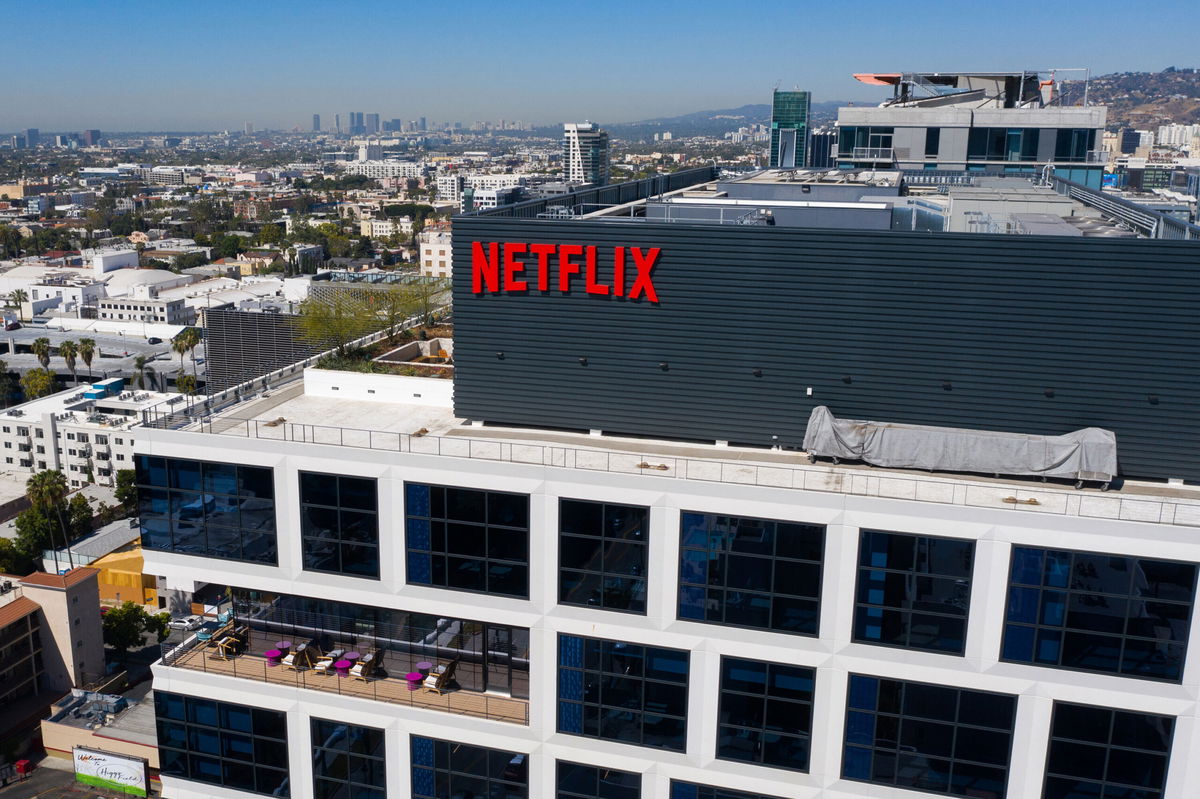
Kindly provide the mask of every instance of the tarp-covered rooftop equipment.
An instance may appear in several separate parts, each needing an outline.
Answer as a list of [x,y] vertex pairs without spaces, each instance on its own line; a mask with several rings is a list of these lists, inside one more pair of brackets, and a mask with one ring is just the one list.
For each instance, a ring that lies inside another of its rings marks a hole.
[[1015,476],[1037,476],[1075,479],[1077,489],[1086,481],[1100,481],[1105,489],[1117,473],[1117,452],[1115,434],[1102,428],[1087,428],[1059,436],[1046,436],[844,419],[837,419],[825,405],[812,409],[803,445],[810,457],[859,460],[874,466]]

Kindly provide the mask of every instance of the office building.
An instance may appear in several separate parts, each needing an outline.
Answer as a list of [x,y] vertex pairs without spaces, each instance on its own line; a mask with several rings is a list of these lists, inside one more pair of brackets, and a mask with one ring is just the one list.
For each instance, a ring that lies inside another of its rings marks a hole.
[[80,134],[80,138],[84,146],[92,147],[99,145],[101,138],[101,131],[94,129],[89,129],[81,132]]
[[378,134],[380,131],[380,116],[376,113],[367,113],[364,118],[364,133],[369,135]]
[[312,119],[312,132],[321,132],[321,119],[319,114],[313,114]]
[[594,186],[601,186],[608,183],[610,158],[608,133],[594,123],[564,123],[564,136],[562,144],[563,175],[566,180],[578,183],[587,183]]
[[837,145],[838,133],[836,128],[822,128],[813,132],[809,137],[809,145],[807,157],[807,166],[816,169],[827,169],[835,167],[835,158],[837,151]]
[[788,168],[803,167],[807,162],[807,153],[809,133],[809,109],[811,98],[809,91],[773,91],[769,166],[773,168]]
[[[1129,237],[1098,232],[1126,209],[1059,177],[1048,191],[1064,201],[1057,226],[1014,187],[1007,212],[1026,227],[999,234],[892,227],[925,206],[931,184],[865,170],[842,182],[780,170],[726,180],[710,167],[457,216],[452,224],[454,346],[412,341],[434,369],[453,359],[453,379],[308,369],[300,383],[281,374],[136,430],[145,566],[171,601],[196,602],[214,619],[205,636],[176,634],[153,669],[164,795],[178,798],[263,795],[597,797],[898,799],[911,791],[983,799],[1131,795],[1191,799],[1200,736],[1195,598],[1200,540],[1196,314],[1198,229],[1173,221]],[[982,174],[961,179],[981,203],[1009,191]],[[930,457],[967,452],[968,462]]]
[[375,179],[392,178],[416,178],[423,177],[428,169],[422,162],[379,160],[360,161],[346,163],[343,170],[344,174],[356,174]]
[[383,159],[383,147],[378,144],[365,144],[359,146],[357,159],[359,162],[372,161],[377,161]]
[[340,114],[335,114],[335,131],[337,135],[341,135],[342,129],[340,121]]
[[24,136],[27,148],[37,148],[40,142],[40,133],[39,129],[33,128],[29,128],[24,131]]
[[349,128],[348,133],[352,136],[366,134],[366,129],[363,112],[352,112],[349,113]]
[[1106,121],[1105,106],[1061,106],[1056,82],[1034,71],[1005,73],[875,73],[854,75],[860,82],[893,89],[893,97],[877,106],[842,107],[838,111],[838,165],[842,167],[921,169],[1031,175],[1052,167],[1062,177],[1098,190],[1108,155],[1099,148]]

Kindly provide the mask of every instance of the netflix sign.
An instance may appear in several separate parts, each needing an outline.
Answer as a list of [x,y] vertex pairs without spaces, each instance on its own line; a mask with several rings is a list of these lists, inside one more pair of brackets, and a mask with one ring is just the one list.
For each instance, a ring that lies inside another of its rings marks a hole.
[[472,290],[474,294],[494,293],[519,294],[531,291],[568,293],[579,289],[588,294],[607,295],[658,302],[652,274],[661,253],[661,248],[605,247],[571,244],[503,242],[472,242]]

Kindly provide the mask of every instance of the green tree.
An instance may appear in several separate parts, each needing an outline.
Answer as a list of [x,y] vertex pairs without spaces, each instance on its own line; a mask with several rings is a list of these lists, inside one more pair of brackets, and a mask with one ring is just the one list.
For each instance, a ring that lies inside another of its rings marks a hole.
[[77,378],[76,367],[78,352],[78,346],[74,340],[65,340],[59,344],[59,354],[64,360],[69,370],[72,374],[72,382],[77,385],[78,381]]
[[316,347],[336,349],[339,356],[344,356],[348,344],[377,327],[375,314],[365,300],[356,292],[338,290],[325,297],[308,299],[301,303],[296,322],[301,338]]
[[35,563],[39,562],[44,549],[56,549],[66,545],[62,527],[58,520],[35,508],[29,508],[21,513],[14,519],[15,535],[14,544],[18,551]]
[[266,224],[259,232],[256,237],[256,240],[259,245],[270,245],[279,244],[283,241],[284,237],[283,229],[278,225],[274,224]]
[[11,307],[16,309],[18,314],[18,319],[23,319],[23,303],[28,302],[28,293],[22,289],[16,289],[9,294],[6,299],[6,307]]
[[73,495],[71,499],[67,504],[67,516],[69,531],[71,535],[71,540],[76,540],[89,534],[93,528],[92,524],[94,515],[87,498],[80,492]]
[[175,336],[171,343],[171,350],[180,356],[180,372],[183,370],[184,357],[188,350],[188,343],[184,334],[186,330]]
[[37,570],[35,561],[19,548],[14,541],[7,538],[0,537],[0,573],[15,575],[25,575]]
[[136,473],[134,469],[119,469],[116,474],[115,499],[128,511],[133,510],[136,506],[138,499],[136,483]]
[[48,513],[53,512],[62,508],[69,489],[65,475],[60,470],[44,470],[33,475],[26,481],[26,493],[33,507]]
[[134,368],[136,372],[135,379],[138,387],[144,389],[147,369],[150,358],[145,355],[138,355],[135,359],[134,364]]
[[78,353],[79,357],[84,363],[88,370],[89,383],[93,375],[91,370],[93,359],[97,352],[95,340],[91,338],[81,338],[78,344]]
[[55,385],[55,373],[47,369],[32,369],[20,377],[20,384],[26,400],[36,399],[54,393]]
[[6,362],[0,359],[0,407],[6,407],[10,398],[17,392],[18,386],[17,380],[9,370]]
[[31,351],[37,358],[43,369],[47,368],[50,362],[51,354],[51,345],[48,337],[38,337],[31,345]]
[[176,387],[180,394],[193,394],[196,388],[196,378],[192,375],[185,373],[181,367],[176,377]]
[[117,607],[109,609],[103,616],[103,635],[105,644],[116,650],[118,658],[124,658],[129,649],[142,646],[145,633],[155,633],[160,643],[167,637],[166,614],[150,614],[141,606],[129,600]]

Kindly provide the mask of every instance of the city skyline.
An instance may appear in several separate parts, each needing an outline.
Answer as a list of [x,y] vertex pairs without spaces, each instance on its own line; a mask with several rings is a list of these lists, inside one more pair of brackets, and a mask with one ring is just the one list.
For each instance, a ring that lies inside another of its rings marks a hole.
[[[1030,24],[1019,37],[978,35],[996,24],[993,15],[960,5],[930,3],[893,22],[891,5],[860,3],[857,18],[889,20],[876,30],[846,31],[844,13],[836,7],[768,3],[741,29],[729,25],[727,5],[659,3],[648,8],[624,2],[579,12],[543,3],[525,3],[517,9],[472,2],[459,4],[459,17],[472,23],[454,29],[433,9],[408,9],[395,27],[386,23],[395,8],[376,2],[357,3],[330,21],[327,7],[300,1],[282,15],[268,7],[220,2],[198,9],[133,2],[102,10],[77,1],[50,7],[23,5],[7,12],[14,31],[54,30],[55,58],[42,59],[44,42],[33,35],[16,40],[11,77],[0,89],[0,128],[57,131],[96,127],[114,131],[189,131],[239,129],[250,119],[257,129],[308,129],[313,112],[328,116],[342,108],[376,108],[384,118],[455,120],[520,119],[546,126],[582,118],[610,124],[767,102],[772,88],[811,90],[814,102],[882,100],[881,92],[854,82],[852,72],[956,68],[983,71],[1025,67],[1091,67],[1092,73],[1197,66],[1187,32],[1200,23],[1200,10],[1179,6],[1169,27],[1124,27],[1119,45],[1097,53],[1094,46],[1128,8],[1103,1],[1071,23],[1073,35],[1065,39],[1053,24]],[[97,36],[114,43],[131,32],[156,41],[208,25],[221,18],[221,35],[205,40],[203,49],[180,59],[175,50],[145,51],[113,46],[97,55]],[[478,69],[479,59],[447,56],[486,52],[515,36],[528,42],[524,57],[497,69]],[[360,55],[375,50],[402,54],[361,82],[355,80],[352,61],[338,68],[337,53]],[[1009,5],[1005,18],[1031,21],[1065,19],[1053,6],[1021,2]],[[301,37],[311,48],[283,59],[269,43]],[[562,37],[562,24],[581,23],[573,36]]]

